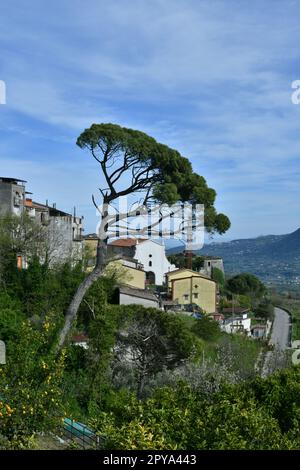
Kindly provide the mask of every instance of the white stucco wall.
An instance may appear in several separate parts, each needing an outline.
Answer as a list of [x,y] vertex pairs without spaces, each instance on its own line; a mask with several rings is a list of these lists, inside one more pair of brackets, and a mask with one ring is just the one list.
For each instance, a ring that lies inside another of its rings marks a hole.
[[125,294],[124,293],[120,293],[120,305],[128,305],[135,304],[142,305],[145,307],[159,308],[159,304],[158,301],[147,299],[142,298]]
[[[165,250],[165,246],[151,240],[148,240],[143,242],[136,245],[136,249],[135,253],[134,258],[144,265],[144,270],[148,272],[152,271],[155,275],[155,284],[160,285],[164,284],[164,277],[165,273],[177,269],[175,265],[170,264],[166,257]],[[151,261],[152,266],[148,265]]]
[[251,318],[242,318],[238,320],[233,320],[232,322],[228,322],[222,325],[221,329],[227,333],[233,333],[237,332],[239,327],[242,326],[244,331],[249,335],[251,334]]

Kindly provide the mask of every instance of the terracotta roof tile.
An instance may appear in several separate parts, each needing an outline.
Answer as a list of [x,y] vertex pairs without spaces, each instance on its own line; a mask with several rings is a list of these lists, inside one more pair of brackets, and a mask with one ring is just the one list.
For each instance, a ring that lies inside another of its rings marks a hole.
[[128,238],[118,239],[113,241],[108,245],[114,246],[127,247],[136,246],[137,242],[140,243],[141,243],[148,240],[149,239],[138,238],[140,239]]

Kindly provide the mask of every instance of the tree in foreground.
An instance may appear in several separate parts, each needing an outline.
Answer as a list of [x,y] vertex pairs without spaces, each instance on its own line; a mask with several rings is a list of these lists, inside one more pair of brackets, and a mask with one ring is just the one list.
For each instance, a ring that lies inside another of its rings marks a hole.
[[140,399],[143,396],[146,383],[159,372],[166,368],[171,370],[183,363],[196,352],[193,336],[180,317],[170,315],[157,309],[150,308],[146,308],[136,305],[118,307],[120,308],[118,314],[122,320],[116,336],[116,344],[112,366],[114,375],[119,370],[124,372],[127,368],[133,370],[137,389],[137,395]]
[[63,346],[77,314],[78,309],[85,294],[94,281],[101,276],[107,261],[107,238],[105,234],[108,230],[107,220],[109,207],[113,204],[122,196],[130,196],[143,207],[152,202],[157,204],[162,203],[169,205],[179,202],[202,203],[205,207],[204,221],[206,229],[210,232],[226,233],[230,225],[228,217],[216,211],[214,204],[216,193],[214,189],[209,188],[204,177],[194,172],[190,162],[177,151],[159,143],[153,138],[142,132],[122,127],[112,124],[93,124],[90,128],[85,130],[77,140],[77,144],[80,148],[88,150],[91,155],[98,163],[105,181],[105,187],[100,188],[102,206],[101,213],[101,223],[99,229],[99,237],[96,262],[94,269],[81,283],[68,308],[65,317],[65,322],[58,341],[58,350]]

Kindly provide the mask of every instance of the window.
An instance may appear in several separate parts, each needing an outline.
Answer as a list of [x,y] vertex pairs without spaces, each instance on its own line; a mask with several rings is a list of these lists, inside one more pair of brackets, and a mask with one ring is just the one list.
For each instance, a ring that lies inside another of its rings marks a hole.
[[208,266],[210,267],[211,266],[211,262],[209,260],[208,262]]
[[198,299],[198,293],[194,293],[193,295],[194,299]]
[[14,199],[14,205],[15,207],[19,207],[20,205],[20,198],[17,196],[15,196]]
[[193,286],[197,289],[198,287],[198,285]]
[[189,296],[186,294],[187,295],[183,295],[184,300],[188,300]]
[[152,261],[149,261],[149,267],[152,267]]
[[149,254],[149,258],[152,258],[152,254]]

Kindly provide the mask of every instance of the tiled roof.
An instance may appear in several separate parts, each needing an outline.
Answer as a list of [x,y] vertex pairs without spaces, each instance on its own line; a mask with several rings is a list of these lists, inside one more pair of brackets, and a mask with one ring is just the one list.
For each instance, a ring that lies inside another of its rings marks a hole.
[[167,277],[172,276],[172,275],[180,272],[188,271],[192,274],[191,275],[190,277],[194,276],[195,277],[199,277],[204,278],[210,280],[212,280],[209,276],[205,275],[204,274],[193,270],[188,268],[179,268],[174,270],[173,270],[166,273],[166,275]]
[[141,289],[129,287],[127,286],[122,286],[120,287],[119,288],[119,292],[123,294],[132,296],[146,299],[151,300],[158,301],[158,300],[155,294],[152,292],[148,290]]
[[88,336],[87,336],[83,333],[75,335],[72,338],[72,342],[76,343],[83,342],[87,342],[88,340]]
[[141,243],[146,241],[149,239],[137,238],[139,239],[131,238],[123,238],[119,239],[112,241],[109,245],[113,246],[128,247],[136,246],[137,243]]
[[85,241],[86,240],[90,240],[88,239],[94,240],[98,240],[99,238],[96,233],[91,233],[84,236]]

